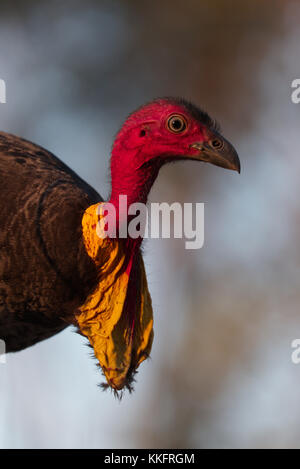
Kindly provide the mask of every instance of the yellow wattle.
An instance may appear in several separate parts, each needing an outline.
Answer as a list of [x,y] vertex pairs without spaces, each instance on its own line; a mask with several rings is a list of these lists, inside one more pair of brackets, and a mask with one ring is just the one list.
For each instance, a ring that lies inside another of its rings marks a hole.
[[[151,298],[148,289],[146,275],[143,260],[140,251],[126,252],[126,243],[116,238],[98,237],[101,230],[100,221],[103,215],[101,211],[102,204],[91,205],[85,212],[82,221],[82,229],[85,247],[88,254],[93,260],[99,273],[99,283],[80,308],[80,313],[76,316],[80,330],[89,340],[106,377],[108,384],[115,389],[122,389],[129,380],[131,374],[150,354],[153,338],[153,316]],[[127,295],[135,301],[134,307],[135,311],[127,311],[128,305],[132,305],[132,301],[126,302]],[[132,271],[138,269],[138,283],[132,277]],[[133,318],[134,322],[130,321],[129,318]]]

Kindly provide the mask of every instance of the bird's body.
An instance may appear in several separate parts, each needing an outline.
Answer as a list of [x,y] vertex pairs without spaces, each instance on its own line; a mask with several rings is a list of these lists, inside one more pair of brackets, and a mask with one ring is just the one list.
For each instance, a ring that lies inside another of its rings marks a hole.
[[1,190],[0,213],[0,338],[6,342],[6,352],[16,352],[54,335],[71,324],[76,325],[81,333],[88,337],[110,386],[118,390],[130,385],[131,376],[141,362],[149,355],[153,336],[151,303],[140,248],[141,240],[120,239],[118,231],[124,214],[117,204],[119,195],[127,195],[126,214],[130,203],[147,201],[147,196],[161,166],[168,161],[178,159],[195,159],[205,161],[231,169],[239,169],[239,160],[233,148],[220,134],[207,114],[183,100],[166,98],[155,101],[141,108],[130,116],[117,136],[113,146],[111,163],[112,187],[110,202],[116,209],[116,239],[99,239],[96,230],[102,199],[99,194],[50,152],[30,142],[6,133],[0,133],[0,184]]
[[52,154],[38,146],[12,135],[0,133],[0,185],[1,189],[0,232],[0,337],[6,342],[6,352],[14,352],[25,348],[58,332],[67,326],[73,314],[97,283],[97,273],[95,267],[84,247],[81,228],[81,221],[85,210],[94,203],[101,201],[99,194]]

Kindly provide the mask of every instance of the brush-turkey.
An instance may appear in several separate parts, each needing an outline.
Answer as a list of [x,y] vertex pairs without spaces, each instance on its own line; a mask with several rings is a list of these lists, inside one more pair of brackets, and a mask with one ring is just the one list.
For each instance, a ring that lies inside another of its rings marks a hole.
[[[113,145],[111,157],[111,195],[108,201],[116,207],[116,236],[99,237],[97,229],[103,201],[100,195],[73,171],[52,154],[41,147],[11,134],[0,133],[0,179],[1,183],[0,238],[0,338],[5,341],[7,352],[16,352],[54,335],[70,325],[75,325],[80,333],[88,338],[106,378],[107,385],[117,391],[125,387],[130,389],[133,375],[140,363],[149,356],[153,338],[153,324],[151,300],[148,290],[141,250],[142,239],[124,238],[118,237],[121,220],[133,202],[146,203],[148,194],[160,168],[167,162],[177,160],[197,160],[240,171],[240,163],[235,149],[221,134],[213,119],[205,112],[183,99],[165,98],[152,101],[130,115],[117,135]],[[119,195],[127,195],[127,205],[120,211],[118,202]]]

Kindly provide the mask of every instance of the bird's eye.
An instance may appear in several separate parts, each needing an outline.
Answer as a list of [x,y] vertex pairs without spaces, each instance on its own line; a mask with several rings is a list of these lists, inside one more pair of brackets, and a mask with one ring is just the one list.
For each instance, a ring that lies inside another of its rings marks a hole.
[[186,128],[187,127],[187,123],[184,117],[180,115],[174,115],[170,116],[167,122],[167,129],[174,133],[179,133],[183,132]]
[[219,139],[214,139],[210,142],[211,146],[215,149],[219,149],[222,148],[223,144],[223,141]]

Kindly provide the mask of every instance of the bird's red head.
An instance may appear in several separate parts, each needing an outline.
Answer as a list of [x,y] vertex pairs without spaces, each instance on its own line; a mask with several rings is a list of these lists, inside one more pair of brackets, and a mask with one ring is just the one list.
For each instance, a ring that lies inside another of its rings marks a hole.
[[238,156],[234,148],[220,133],[219,129],[214,120],[210,118],[208,114],[185,100],[176,98],[162,98],[145,105],[130,115],[119,132],[113,145],[111,163],[112,191],[111,202],[117,203],[119,194],[127,195],[128,203],[139,202],[146,202],[147,196],[161,166],[169,161],[190,159],[208,162],[224,168],[240,171],[240,164]]

